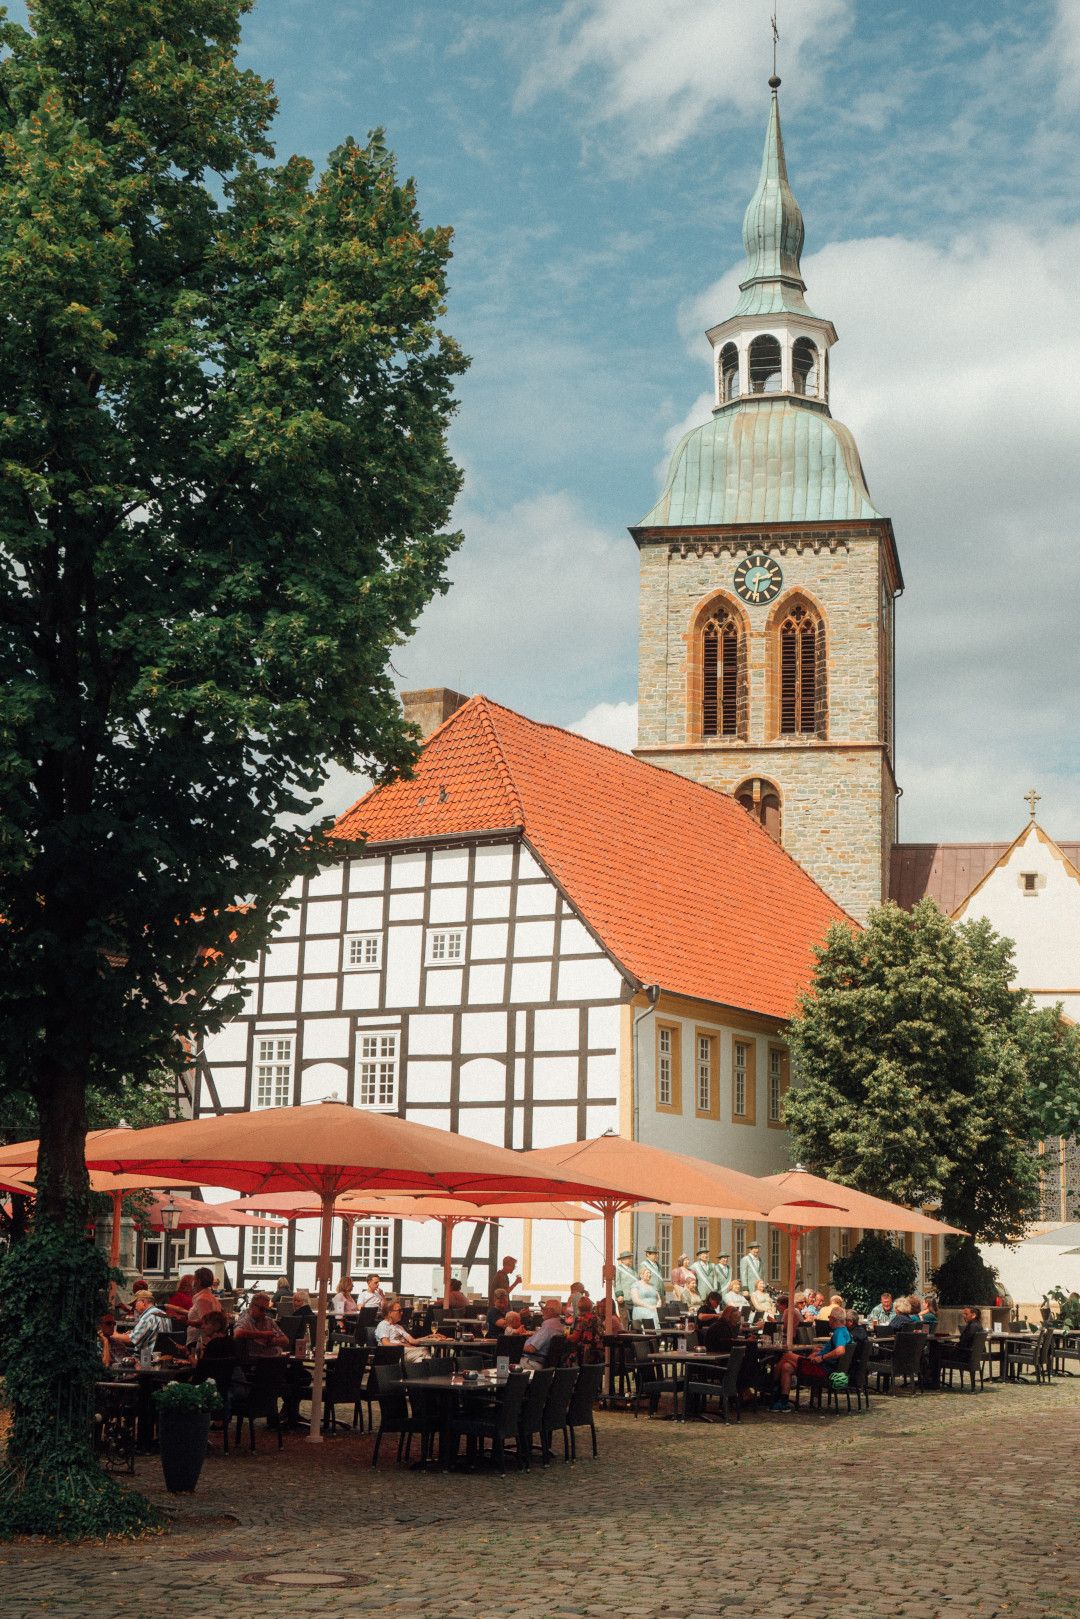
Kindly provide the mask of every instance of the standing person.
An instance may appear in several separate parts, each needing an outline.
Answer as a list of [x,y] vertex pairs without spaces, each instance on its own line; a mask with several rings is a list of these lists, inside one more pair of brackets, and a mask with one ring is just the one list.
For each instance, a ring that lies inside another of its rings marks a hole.
[[176,1289],[166,1302],[164,1309],[170,1320],[186,1324],[188,1312],[192,1306],[194,1294],[194,1274],[187,1274],[179,1277]]
[[716,1263],[712,1266],[713,1288],[723,1296],[729,1289],[734,1276],[730,1260],[730,1256],[726,1253],[719,1253]]
[[646,1249],[643,1265],[649,1272],[652,1284],[658,1293],[661,1304],[664,1302],[666,1287],[664,1276],[659,1264],[659,1249],[654,1246]]
[[623,1250],[618,1254],[614,1284],[614,1295],[617,1302],[624,1308],[630,1308],[632,1290],[638,1279],[636,1271],[632,1267],[632,1254],[630,1250]]
[[643,1264],[639,1270],[638,1277],[631,1290],[631,1319],[636,1324],[650,1325],[656,1329],[659,1325],[658,1314],[660,1295],[652,1280],[652,1273],[647,1265]]
[[571,1284],[568,1300],[568,1310],[571,1321],[576,1321],[581,1300],[588,1297],[584,1284],[578,1280]]
[[696,1280],[696,1290],[700,1299],[704,1301],[711,1292],[719,1290],[714,1280],[714,1269],[709,1260],[708,1249],[703,1247],[699,1249],[694,1263],[691,1268]]
[[521,1284],[522,1278],[520,1274],[516,1274],[516,1267],[519,1261],[513,1256],[505,1256],[502,1260],[500,1269],[495,1273],[489,1295],[489,1302],[493,1304],[495,1300],[495,1294],[499,1291],[505,1291],[508,1298],[512,1298],[514,1289]]
[[696,1293],[696,1275],[690,1267],[689,1255],[681,1254],[672,1273],[672,1286],[676,1297],[681,1304],[692,1305]]
[[754,1241],[740,1262],[740,1272],[739,1277],[743,1292],[748,1295],[753,1293],[764,1280],[760,1245]]
[[204,1316],[212,1311],[220,1310],[221,1306],[214,1290],[214,1273],[207,1267],[200,1267],[195,1271],[193,1281],[195,1290],[190,1308],[187,1314],[187,1341],[190,1345],[198,1340],[200,1324]]

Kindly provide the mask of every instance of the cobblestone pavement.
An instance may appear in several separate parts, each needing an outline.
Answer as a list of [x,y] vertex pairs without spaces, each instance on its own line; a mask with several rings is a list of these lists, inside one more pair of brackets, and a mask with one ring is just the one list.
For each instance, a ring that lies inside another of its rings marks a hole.
[[138,1483],[171,1512],[168,1533],[144,1541],[65,1549],[30,1541],[0,1548],[0,1617],[34,1619],[45,1613],[127,1617],[156,1611],[181,1619],[280,1612],[292,1619],[393,1612],[395,1619],[545,1619],[733,1615],[782,1619],[811,1612],[833,1619],[891,1616],[1064,1619],[1080,1617],[1080,1380],[1062,1379],[1047,1387],[990,1388],[980,1395],[927,1394],[875,1400],[869,1414],[832,1416],[751,1414],[738,1426],[673,1423],[617,1412],[599,1418],[600,1458],[499,1475],[419,1473],[395,1466],[392,1443],[373,1472],[369,1438],[350,1435],[316,1445],[292,1436],[279,1456],[273,1436],[259,1433],[258,1452],[209,1457],[196,1496],[168,1498],[155,1457],[140,1461]]

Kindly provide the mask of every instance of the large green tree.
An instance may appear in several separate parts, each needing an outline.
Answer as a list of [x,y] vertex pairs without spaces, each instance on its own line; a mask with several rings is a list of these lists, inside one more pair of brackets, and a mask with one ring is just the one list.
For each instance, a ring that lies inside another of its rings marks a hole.
[[440,587],[457,537],[444,531],[460,479],[445,442],[462,355],[440,329],[451,234],[421,225],[412,184],[401,184],[380,135],[340,146],[317,175],[307,160],[273,161],[273,88],[236,64],[243,0],[30,0],[28,27],[0,22],[0,928],[0,1086],[33,1097],[41,1138],[34,1237],[18,1246],[18,1290],[37,1285],[45,1302],[33,1368],[8,1346],[7,1379],[18,1400],[3,1499],[9,1525],[81,1534],[121,1520],[89,1460],[82,1423],[93,1356],[47,1355],[63,1321],[85,1348],[93,1288],[52,1267],[85,1232],[87,1096],[181,1061],[178,1040],[235,1009],[213,995],[223,959],[251,956],[274,926],[284,885],[327,853],[312,813],[328,759],[380,776],[409,766],[416,750],[387,673],[388,655]]
[[955,925],[928,899],[908,913],[891,904],[873,911],[864,931],[834,926],[820,952],[814,982],[790,1033],[798,1083],[786,1100],[794,1153],[809,1167],[881,1197],[907,1203],[940,1199],[942,1218],[987,1241],[1016,1240],[1037,1207],[1038,1179],[1032,1145],[1051,1120],[1067,1118],[1076,1090],[1076,1047],[1053,1012],[1035,1010],[1028,994],[1012,989],[1013,947],[984,921]]

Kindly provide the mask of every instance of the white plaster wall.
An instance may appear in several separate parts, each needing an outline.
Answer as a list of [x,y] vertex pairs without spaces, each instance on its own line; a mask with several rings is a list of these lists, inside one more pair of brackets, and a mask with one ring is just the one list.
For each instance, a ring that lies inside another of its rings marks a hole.
[[[1033,990],[1070,991],[1072,1006],[1080,1005],[1080,884],[1054,846],[1032,826],[1011,852],[1004,865],[994,870],[958,916],[958,920],[987,919],[997,931],[1014,940],[1016,947],[1016,984]],[[1022,873],[1035,873],[1039,882],[1035,895],[1025,895]],[[1049,1004],[1059,996],[1043,997]]]

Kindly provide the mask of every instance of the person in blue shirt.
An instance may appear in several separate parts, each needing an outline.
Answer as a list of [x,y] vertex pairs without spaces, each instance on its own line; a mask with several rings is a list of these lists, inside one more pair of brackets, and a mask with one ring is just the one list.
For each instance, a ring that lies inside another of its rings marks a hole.
[[888,1292],[882,1292],[880,1299],[880,1303],[871,1309],[868,1319],[871,1325],[890,1325],[895,1318],[896,1312],[894,1307],[893,1296]]
[[811,1349],[798,1353],[793,1350],[784,1355],[777,1366],[780,1392],[770,1409],[775,1412],[788,1412],[792,1410],[789,1398],[791,1382],[797,1370],[804,1380],[824,1381],[833,1370],[837,1370],[852,1342],[852,1337],[845,1323],[845,1311],[835,1307],[829,1315],[830,1335]]

